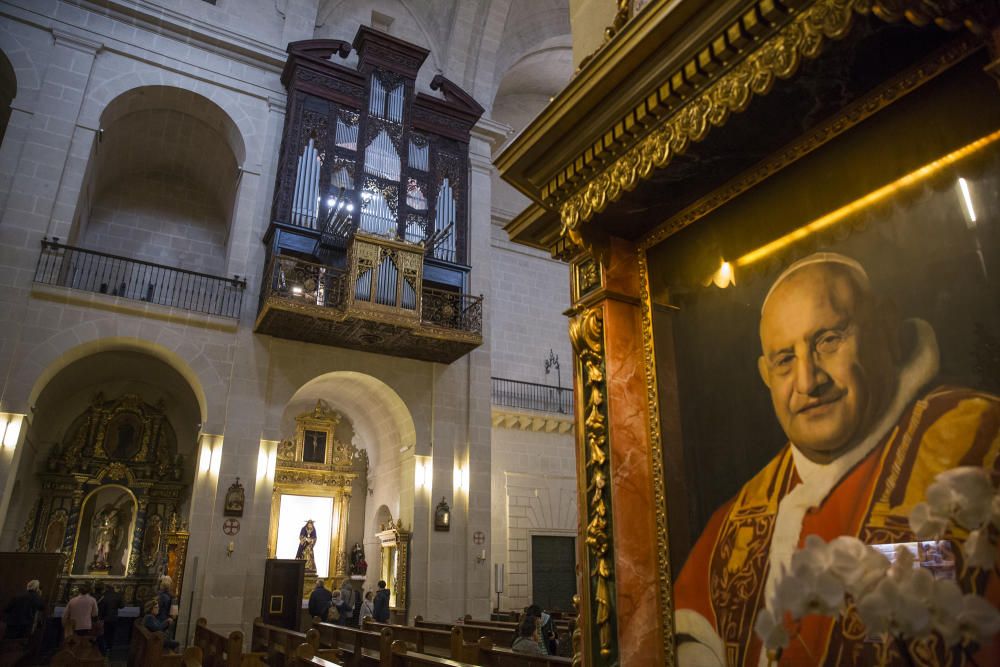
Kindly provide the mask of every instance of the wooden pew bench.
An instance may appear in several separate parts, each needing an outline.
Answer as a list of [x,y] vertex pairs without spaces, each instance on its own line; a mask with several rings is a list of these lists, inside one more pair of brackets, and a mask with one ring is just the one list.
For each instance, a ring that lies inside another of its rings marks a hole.
[[239,631],[234,631],[225,636],[208,628],[206,619],[200,617],[196,623],[194,639],[194,645],[202,651],[202,664],[206,667],[263,667],[265,663],[266,653],[243,652],[243,633]]
[[311,646],[307,644],[302,644],[297,648],[295,653],[291,662],[287,663],[290,667],[346,667],[348,663],[330,660],[319,657]]
[[[386,656],[387,661],[391,651],[392,635],[391,630],[383,629],[379,631],[342,626],[325,622],[314,622],[314,629],[318,632],[320,649],[315,652],[318,657],[339,662],[348,667],[380,667],[383,663],[382,656]],[[339,657],[323,652],[329,650],[339,652]]]
[[401,625],[380,624],[367,617],[363,623],[365,629],[377,630],[390,629],[393,643],[397,641],[402,641],[409,645],[410,649],[418,653],[435,655],[448,658],[451,654],[451,631],[431,628]]
[[475,664],[487,667],[559,667],[572,665],[572,659],[567,657],[534,655],[514,652],[510,647],[496,646],[487,638],[481,638],[477,644],[477,651],[474,657],[466,653],[468,659]]
[[130,643],[127,662],[128,667],[191,667],[202,664],[202,651],[196,646],[188,647],[181,653],[175,653],[168,650],[163,646],[166,636],[164,632],[150,632],[143,623],[143,617],[139,617],[134,623]]
[[255,653],[264,653],[268,667],[283,667],[291,662],[297,648],[304,643],[310,645],[314,650],[319,649],[319,634],[317,630],[311,629],[304,633],[277,626],[266,624],[259,618],[255,618],[251,638],[251,651]]
[[394,640],[391,646],[390,662],[385,667],[471,667],[470,663],[461,662],[450,659],[432,655],[410,650],[407,642],[399,640]]

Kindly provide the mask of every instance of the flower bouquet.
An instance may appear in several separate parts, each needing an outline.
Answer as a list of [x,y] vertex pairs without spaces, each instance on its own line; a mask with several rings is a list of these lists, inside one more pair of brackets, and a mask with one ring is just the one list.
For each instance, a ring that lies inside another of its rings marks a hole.
[[[959,647],[971,665],[974,653],[1000,630],[1000,613],[984,598],[974,593],[964,593],[953,578],[935,578],[929,569],[918,566],[914,552],[905,544],[896,545],[892,559],[856,538],[843,536],[827,542],[811,534],[802,548],[793,554],[789,566],[780,571],[772,596],[758,615],[754,630],[761,639],[770,665],[780,660],[782,650],[796,638],[796,626],[804,616],[814,614],[831,617],[855,613],[872,639],[882,641],[881,660],[887,662],[892,644],[909,664],[914,664],[909,648],[913,642],[928,642],[933,635],[946,647]],[[956,537],[968,532],[962,546],[966,568],[994,569],[1000,532],[1000,498],[986,469],[965,466],[939,474],[927,490],[926,501],[915,505],[909,517],[910,527],[919,540],[941,539],[950,528]]]

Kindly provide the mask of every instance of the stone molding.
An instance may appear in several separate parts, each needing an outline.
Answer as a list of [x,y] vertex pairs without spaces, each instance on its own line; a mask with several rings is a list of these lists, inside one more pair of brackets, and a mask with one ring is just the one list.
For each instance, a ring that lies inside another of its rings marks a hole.
[[562,416],[546,413],[538,413],[510,410],[496,406],[492,407],[492,418],[491,422],[493,427],[536,432],[566,434],[573,432],[574,422],[573,417],[569,415]]
[[51,31],[56,45],[62,45],[92,56],[97,54],[104,46],[102,42],[93,40],[56,28],[52,28]]

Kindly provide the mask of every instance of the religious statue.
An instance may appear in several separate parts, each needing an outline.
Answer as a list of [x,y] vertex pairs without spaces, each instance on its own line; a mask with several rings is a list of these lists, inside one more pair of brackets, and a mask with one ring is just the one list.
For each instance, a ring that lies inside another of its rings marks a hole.
[[107,572],[110,568],[108,559],[120,536],[120,522],[121,514],[119,509],[109,503],[94,515],[92,526],[95,549],[93,559],[87,569],[92,572]]
[[314,558],[314,546],[317,540],[317,534],[315,529],[313,520],[309,519],[300,531],[299,538],[299,544],[295,558],[305,560],[305,571],[311,573],[316,573],[316,566]]
[[229,488],[225,497],[224,512],[224,516],[242,517],[245,503],[245,493],[244,488],[240,482],[239,477],[235,481]]
[[368,565],[365,559],[364,549],[360,543],[356,543],[352,549],[351,558],[350,573],[353,575],[366,575]]

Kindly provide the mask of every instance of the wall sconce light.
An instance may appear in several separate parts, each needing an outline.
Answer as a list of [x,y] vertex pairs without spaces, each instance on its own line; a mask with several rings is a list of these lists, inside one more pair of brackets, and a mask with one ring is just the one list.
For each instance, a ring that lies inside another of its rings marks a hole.
[[437,505],[435,513],[435,521],[434,525],[435,531],[450,531],[450,508],[443,496],[442,499]]
[[433,471],[432,464],[429,458],[417,457],[415,461],[414,475],[415,489],[423,489],[430,491],[433,479]]
[[17,446],[21,429],[23,424],[24,415],[18,414],[7,413],[0,415],[0,448],[13,451]]

